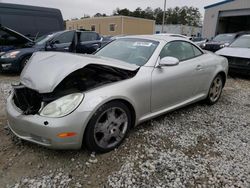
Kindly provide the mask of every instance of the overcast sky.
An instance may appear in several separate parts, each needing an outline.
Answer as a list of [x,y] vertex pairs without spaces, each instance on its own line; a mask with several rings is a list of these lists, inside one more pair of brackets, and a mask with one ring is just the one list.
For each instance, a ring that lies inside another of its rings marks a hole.
[[[117,8],[127,8],[133,10],[140,6],[143,10],[148,6],[153,8],[162,7],[163,9],[164,0],[0,0],[1,2],[32,5],[57,8],[61,10],[64,19],[76,18],[80,18],[85,14],[92,16],[96,13],[105,13],[109,15]],[[198,7],[203,15],[204,13],[204,6],[205,6],[222,1],[223,0],[167,0],[167,7],[183,6],[188,5],[186,6],[191,6]]]

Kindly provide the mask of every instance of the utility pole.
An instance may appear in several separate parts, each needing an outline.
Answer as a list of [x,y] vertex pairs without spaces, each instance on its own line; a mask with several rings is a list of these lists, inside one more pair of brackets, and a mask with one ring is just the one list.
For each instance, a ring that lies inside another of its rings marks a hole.
[[162,27],[162,34],[164,31],[165,20],[166,8],[166,0],[164,0],[164,9],[163,14]]

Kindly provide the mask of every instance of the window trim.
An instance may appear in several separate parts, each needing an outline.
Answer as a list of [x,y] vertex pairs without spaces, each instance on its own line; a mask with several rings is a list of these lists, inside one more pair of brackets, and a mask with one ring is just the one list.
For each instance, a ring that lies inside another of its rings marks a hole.
[[[109,32],[116,32],[116,28],[117,24],[113,23],[110,23],[109,26]],[[113,31],[110,29],[111,25],[114,25],[114,31]]]
[[205,54],[205,53],[194,44],[192,42],[184,40],[175,40],[167,42],[161,50],[159,54],[159,58],[162,51],[165,46],[172,42],[185,42],[190,44],[198,49],[201,53],[202,54],[193,57],[181,60],[178,61],[181,63],[184,61],[185,61],[196,58]]
[[81,33],[80,31],[79,40],[80,44],[81,43],[93,41],[93,40],[82,41],[81,39],[81,35],[85,33],[89,33],[94,34],[96,35],[96,40],[94,41],[99,40],[97,38],[100,37],[99,34],[93,31],[82,31]]
[[73,30],[70,30],[63,32],[51,40],[55,42],[57,38],[64,34],[69,33],[73,33],[72,41],[70,42],[58,43],[61,44],[68,44],[73,42],[75,35],[75,31]]
[[[92,24],[91,26],[91,30],[92,32],[96,32],[96,24]],[[94,25],[94,30],[92,30],[92,28]]]

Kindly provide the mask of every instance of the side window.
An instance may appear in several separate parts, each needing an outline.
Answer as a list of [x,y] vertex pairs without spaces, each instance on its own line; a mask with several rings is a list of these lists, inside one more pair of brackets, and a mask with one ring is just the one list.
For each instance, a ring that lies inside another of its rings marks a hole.
[[54,39],[54,42],[55,40],[57,44],[70,43],[73,41],[74,33],[76,32],[72,31],[67,32],[63,33]]
[[203,54],[202,53],[198,48],[193,45],[193,48],[195,56],[199,56]]
[[91,31],[96,31],[96,29],[95,25],[91,25]]
[[190,59],[195,57],[194,51],[193,49],[193,45],[187,42],[181,42],[182,48],[183,46],[183,51],[182,60]]
[[114,32],[116,27],[116,24],[110,24],[109,27],[109,31]]
[[161,59],[167,56],[175,57],[181,61],[193,58],[202,54],[196,47],[189,43],[184,41],[174,41],[165,45],[165,46],[162,50],[160,54],[160,57]]
[[93,32],[82,32],[80,37],[80,41],[83,42],[91,41],[95,40],[99,40],[96,38],[98,38],[97,34]]

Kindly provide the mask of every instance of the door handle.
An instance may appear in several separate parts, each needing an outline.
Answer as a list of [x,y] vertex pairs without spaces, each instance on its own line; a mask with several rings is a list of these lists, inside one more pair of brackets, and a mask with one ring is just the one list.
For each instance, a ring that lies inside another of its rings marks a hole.
[[65,47],[64,50],[69,50],[69,47]]
[[203,70],[202,66],[201,65],[197,65],[196,70],[198,71]]

